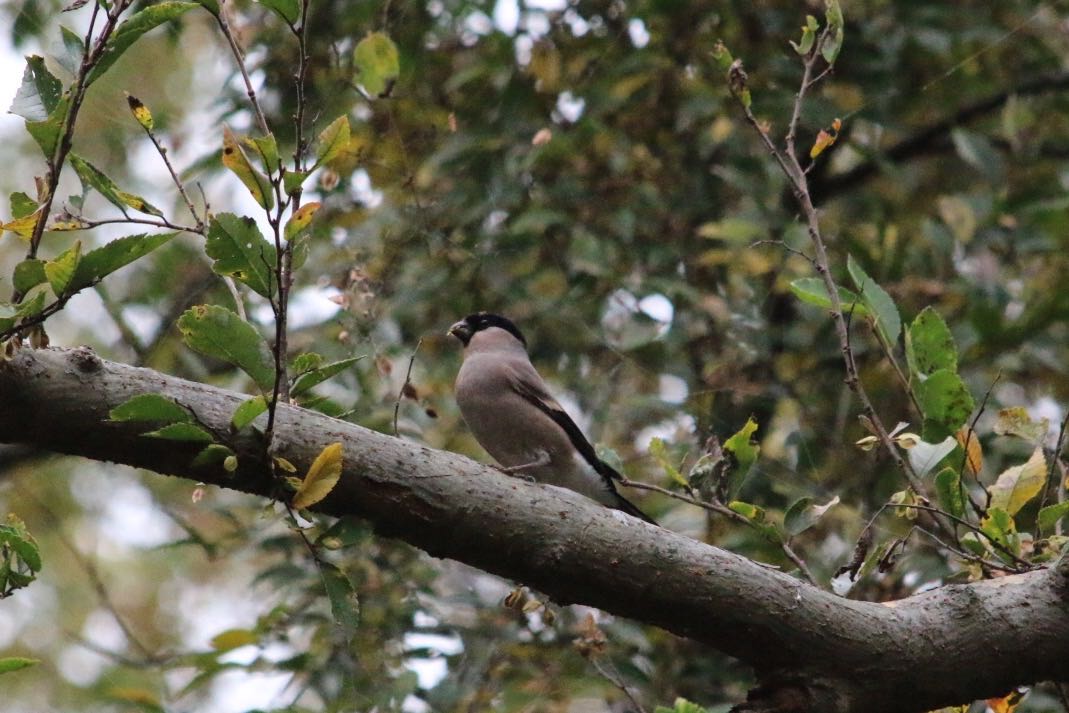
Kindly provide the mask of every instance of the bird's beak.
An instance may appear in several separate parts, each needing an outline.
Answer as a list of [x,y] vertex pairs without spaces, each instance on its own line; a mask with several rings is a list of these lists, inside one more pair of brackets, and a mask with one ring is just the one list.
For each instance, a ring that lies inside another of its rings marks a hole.
[[456,338],[463,344],[466,346],[471,338],[472,334],[471,326],[462,320],[452,324],[447,333],[447,334]]

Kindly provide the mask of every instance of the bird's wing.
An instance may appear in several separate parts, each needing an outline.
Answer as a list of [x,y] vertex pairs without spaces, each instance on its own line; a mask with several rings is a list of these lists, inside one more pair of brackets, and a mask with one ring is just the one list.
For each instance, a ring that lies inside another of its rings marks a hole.
[[511,387],[522,397],[552,419],[568,436],[573,446],[596,471],[608,479],[623,479],[619,473],[598,458],[595,449],[578,426],[555,399],[549,393],[541,378],[528,362],[512,372]]

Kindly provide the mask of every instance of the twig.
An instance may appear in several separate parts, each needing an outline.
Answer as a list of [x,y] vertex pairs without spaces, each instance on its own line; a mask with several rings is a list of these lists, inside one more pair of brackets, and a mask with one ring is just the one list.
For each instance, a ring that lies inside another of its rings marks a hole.
[[[994,388],[1001,378],[1002,373],[1000,369],[986,391],[982,400],[980,406],[969,425],[963,447],[964,455],[958,474],[959,492],[963,494],[973,509],[977,517],[982,517],[986,511],[987,507],[981,508],[972,498],[962,484],[962,478],[969,460],[969,446],[975,436],[975,428],[978,421],[986,409],[987,404]],[[972,473],[978,487],[983,487],[978,473]]]
[[194,234],[204,234],[204,224],[199,224],[195,227],[191,227],[173,223],[165,218],[151,219],[125,216],[121,218],[90,220],[79,217],[78,219],[81,224],[81,229],[89,229],[110,224],[133,224],[146,225]]
[[415,359],[423,340],[421,336],[411,354],[408,364],[404,382],[398,394],[395,404],[393,416],[393,435],[398,438],[398,424],[400,404],[406,392],[410,387],[411,383],[410,379]]
[[[1069,409],[1061,423],[1058,436],[1048,469],[1046,480],[1048,484],[1054,481],[1058,462],[1064,445],[1066,432],[1069,425]],[[1057,499],[1059,503],[1064,502],[1065,496],[1065,488],[1059,476],[1056,486]],[[1045,506],[1049,491],[1049,487],[1043,489],[1040,505],[1040,510]],[[1061,517],[1055,524],[1055,534],[1061,535]],[[1037,523],[1037,536],[1039,531]]]
[[1001,543],[985,532],[979,527],[961,518],[936,507],[918,504],[900,503],[889,503],[883,507],[896,507],[909,508],[941,515],[951,520],[988,540],[992,546],[1013,560],[1019,567],[1013,571],[1028,571],[1037,568],[1033,564],[1020,558]]
[[270,133],[268,123],[260,105],[245,64],[244,54],[232,34],[226,15],[225,0],[219,0],[219,11],[215,16],[220,29],[230,48],[245,84],[247,95],[256,117],[259,128],[265,136]]
[[646,713],[646,709],[642,705],[624,682],[617,672],[608,670],[608,668],[602,665],[595,657],[592,656],[587,659],[598,673],[623,693],[627,697],[638,712],[639,713]]

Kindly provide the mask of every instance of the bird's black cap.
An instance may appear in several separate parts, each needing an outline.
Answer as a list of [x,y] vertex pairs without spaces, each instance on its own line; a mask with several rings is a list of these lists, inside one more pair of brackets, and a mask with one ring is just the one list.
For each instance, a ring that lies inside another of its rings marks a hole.
[[510,319],[497,314],[484,311],[470,314],[451,328],[450,332],[466,345],[475,333],[493,327],[497,327],[510,333],[526,347],[527,343],[525,338],[519,329]]

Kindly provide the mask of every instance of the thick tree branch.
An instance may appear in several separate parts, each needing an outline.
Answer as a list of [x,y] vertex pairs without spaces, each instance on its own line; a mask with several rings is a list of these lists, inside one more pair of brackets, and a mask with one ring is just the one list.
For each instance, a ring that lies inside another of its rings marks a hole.
[[[922,711],[1004,693],[1018,684],[1047,679],[1065,679],[1069,648],[1069,563],[1064,559],[1051,569],[966,585],[952,585],[886,605],[846,600],[733,554],[599,506],[572,492],[515,479],[458,455],[437,451],[292,406],[278,407],[275,451],[303,469],[327,443],[340,441],[344,448],[344,472],[340,483],[320,507],[324,513],[365,517],[383,534],[402,539],[436,556],[453,558],[535,587],[561,602],[582,602],[704,642],[755,666],[763,684],[740,710],[856,712]],[[245,395],[99,359],[89,348],[70,350],[22,350],[0,366],[0,441],[137,466],[265,496],[273,487],[257,436],[229,434],[229,418]],[[193,410],[201,422],[238,452],[239,470],[230,476],[220,468],[193,469],[190,464],[198,446],[142,437],[146,424],[108,422],[108,410],[134,396],[146,392],[163,393]]]

